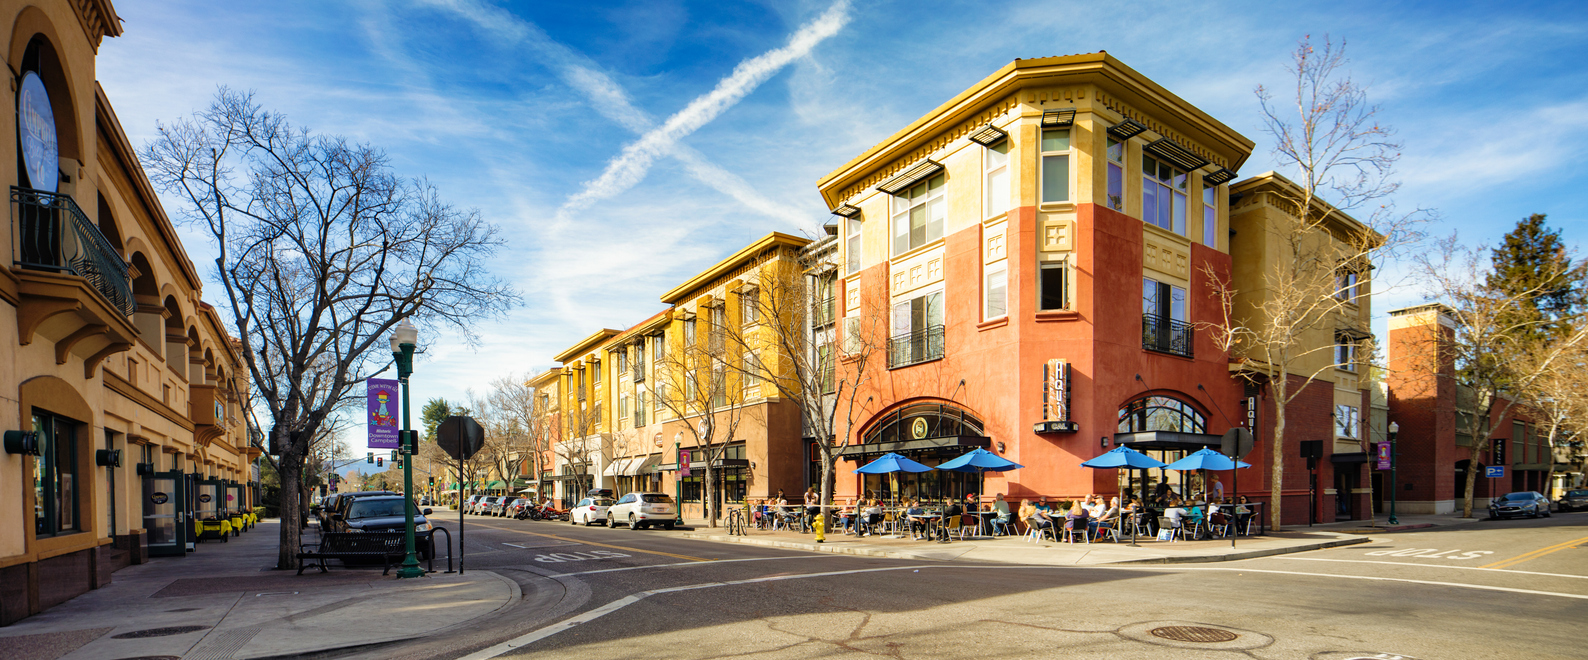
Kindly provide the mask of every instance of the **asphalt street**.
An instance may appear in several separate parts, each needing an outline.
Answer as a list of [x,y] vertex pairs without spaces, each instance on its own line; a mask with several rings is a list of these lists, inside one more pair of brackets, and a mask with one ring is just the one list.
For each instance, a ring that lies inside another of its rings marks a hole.
[[896,658],[1226,658],[1238,653],[1257,658],[1588,658],[1581,631],[1588,609],[1588,512],[1537,520],[1485,521],[1376,536],[1371,544],[1233,562],[1182,565],[1040,566],[911,561],[805,552],[685,539],[663,531],[618,529],[470,516],[467,525],[466,570],[491,570],[519,582],[524,601],[495,619],[456,628],[426,639],[363,652],[369,658],[780,658],[888,656]]

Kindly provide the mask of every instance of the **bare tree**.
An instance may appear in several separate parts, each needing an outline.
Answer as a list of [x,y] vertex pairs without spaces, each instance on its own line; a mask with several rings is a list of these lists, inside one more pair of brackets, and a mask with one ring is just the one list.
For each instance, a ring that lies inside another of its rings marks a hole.
[[596,462],[591,459],[592,454],[602,452],[604,440],[600,428],[602,410],[599,395],[590,395],[590,399],[581,398],[585,390],[581,389],[560,414],[565,426],[563,433],[550,447],[553,456],[569,468],[572,476],[572,500],[577,501],[580,494],[592,485],[593,476],[591,472]]
[[[214,276],[225,292],[223,309],[242,346],[253,387],[269,416],[271,445],[280,449],[279,467],[284,482],[298,482],[312,439],[329,416],[352,395],[356,384],[388,366],[387,335],[405,317],[424,325],[450,325],[467,339],[471,326],[517,302],[512,288],[485,273],[482,265],[500,243],[494,228],[472,211],[462,211],[443,202],[431,184],[394,175],[382,150],[291,126],[283,116],[261,108],[250,95],[221,88],[208,109],[159,127],[160,135],[142,152],[153,182],[178,202],[178,217],[207,231],[217,251]],[[277,568],[296,568],[303,503],[296,489],[283,489],[283,518]]]
[[[1275,410],[1270,458],[1270,524],[1281,529],[1285,442],[1289,407],[1319,375],[1338,367],[1365,365],[1373,350],[1366,317],[1354,310],[1370,291],[1381,292],[1387,288],[1374,281],[1374,264],[1418,238],[1417,227],[1428,218],[1426,212],[1399,213],[1383,201],[1399,188],[1391,179],[1401,146],[1392,140],[1393,131],[1377,121],[1378,108],[1367,102],[1366,92],[1345,73],[1344,42],[1337,46],[1326,38],[1319,49],[1307,37],[1299,42],[1287,71],[1294,77],[1294,90],[1278,102],[1265,86],[1256,88],[1267,132],[1275,140],[1274,157],[1296,175],[1297,183],[1269,192],[1289,212],[1272,214],[1267,244],[1278,247],[1255,290],[1239,291],[1233,282],[1208,268],[1212,296],[1223,309],[1223,320],[1207,325],[1216,342],[1241,360],[1246,377],[1267,385]],[[1344,331],[1356,348],[1347,356],[1338,355],[1332,335]],[[1374,203],[1380,204],[1365,221],[1352,221],[1344,212]],[[1325,193],[1334,200],[1332,206],[1320,199]],[[1357,433],[1366,450],[1366,434]],[[1311,369],[1293,382],[1293,375]]]
[[1544,317],[1514,314],[1514,310],[1539,293],[1537,288],[1505,292],[1487,283],[1486,249],[1465,249],[1454,235],[1440,241],[1437,249],[1416,258],[1416,270],[1427,286],[1426,297],[1442,305],[1455,324],[1450,333],[1432,332],[1416,355],[1431,374],[1443,373],[1443,365],[1451,364],[1457,385],[1471,395],[1473,421],[1468,428],[1475,437],[1468,450],[1468,466],[1461,516],[1471,517],[1476,481],[1482,454],[1490,449],[1497,428],[1527,396],[1536,398],[1558,363],[1576,353],[1588,339],[1588,323],[1583,323],[1581,315],[1565,319],[1570,330],[1546,345],[1529,340],[1541,325],[1553,321]]
[[487,400],[508,427],[508,436],[503,439],[506,452],[503,468],[515,475],[527,472],[536,482],[544,467],[551,421],[545,400],[526,384],[527,377],[506,376],[493,381]]
[[797,403],[805,437],[815,438],[822,468],[820,496],[824,511],[830,512],[836,482],[836,464],[850,442],[866,401],[858,398],[883,352],[888,333],[887,317],[875,303],[840,318],[836,312],[840,303],[835,298],[836,264],[827,258],[824,244],[814,243],[797,253],[787,252],[766,257],[755,268],[757,288],[743,297],[755,321],[724,333],[735,357],[726,366],[740,377],[772,386],[780,398]]
[[[693,440],[691,461],[703,460],[705,467],[702,477],[703,512],[709,526],[715,527],[721,514],[716,505],[714,464],[723,458],[726,447],[735,437],[747,411],[745,393],[739,373],[732,368],[738,359],[729,348],[738,344],[730,337],[735,333],[727,326],[725,310],[721,306],[700,309],[707,319],[705,342],[679,341],[661,356],[657,376],[662,387],[656,396],[666,410],[683,422],[682,426]],[[679,339],[687,339],[687,332]]]
[[1569,347],[1551,361],[1547,346],[1534,348],[1525,359],[1526,364],[1550,361],[1547,367],[1540,370],[1540,376],[1524,395],[1527,406],[1538,414],[1547,427],[1546,442],[1550,466],[1544,482],[1546,493],[1552,487],[1556,464],[1570,461],[1572,456],[1559,450],[1572,448],[1581,440],[1588,424],[1588,340]]

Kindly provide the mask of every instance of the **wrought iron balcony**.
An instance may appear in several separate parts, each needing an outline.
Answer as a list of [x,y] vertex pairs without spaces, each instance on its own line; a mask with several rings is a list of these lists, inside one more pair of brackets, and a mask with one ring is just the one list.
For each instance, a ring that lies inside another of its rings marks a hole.
[[832,324],[835,319],[834,299],[830,297],[814,302],[812,317],[812,326],[815,328],[821,328]]
[[1193,326],[1185,322],[1153,314],[1143,314],[1143,347],[1148,350],[1193,358]]
[[944,358],[944,325],[935,325],[911,333],[894,336],[888,341],[888,368],[892,369]]
[[115,248],[87,218],[70,196],[13,186],[11,192],[13,235],[17,240],[13,262],[22,268],[67,273],[81,277],[124,316],[131,316],[135,308],[128,267]]

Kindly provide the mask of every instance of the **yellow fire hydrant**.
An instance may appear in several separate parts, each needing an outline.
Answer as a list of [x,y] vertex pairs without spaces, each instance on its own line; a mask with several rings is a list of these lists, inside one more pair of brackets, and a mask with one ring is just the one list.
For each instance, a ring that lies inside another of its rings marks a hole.
[[816,543],[825,543],[825,534],[824,536],[826,515],[823,513],[817,515],[812,525],[814,532]]

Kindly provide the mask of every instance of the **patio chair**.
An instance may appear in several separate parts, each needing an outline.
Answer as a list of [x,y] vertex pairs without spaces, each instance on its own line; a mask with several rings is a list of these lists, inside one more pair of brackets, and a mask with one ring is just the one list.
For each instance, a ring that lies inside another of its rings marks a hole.
[[1072,517],[1065,520],[1063,534],[1065,543],[1072,543],[1076,534],[1080,534],[1084,542],[1089,544],[1091,540],[1091,536],[1088,525],[1088,519],[1084,517]]
[[1014,534],[1011,531],[1014,526],[1014,517],[1011,515],[1006,518],[1002,516],[996,517],[992,519],[991,524],[992,529],[991,531],[994,536],[1009,536]]
[[1160,530],[1167,529],[1170,531],[1169,541],[1183,540],[1183,535],[1184,531],[1182,525],[1172,519],[1165,516],[1159,518],[1159,526]]
[[1036,518],[1026,520],[1028,530],[1025,536],[1025,540],[1032,542],[1040,542],[1043,537],[1051,538],[1056,542],[1058,541],[1052,526],[1042,524],[1047,521],[1042,521]]
[[962,516],[947,516],[940,522],[939,529],[939,534],[944,542],[949,541],[956,534],[963,540],[966,529],[964,525]]

